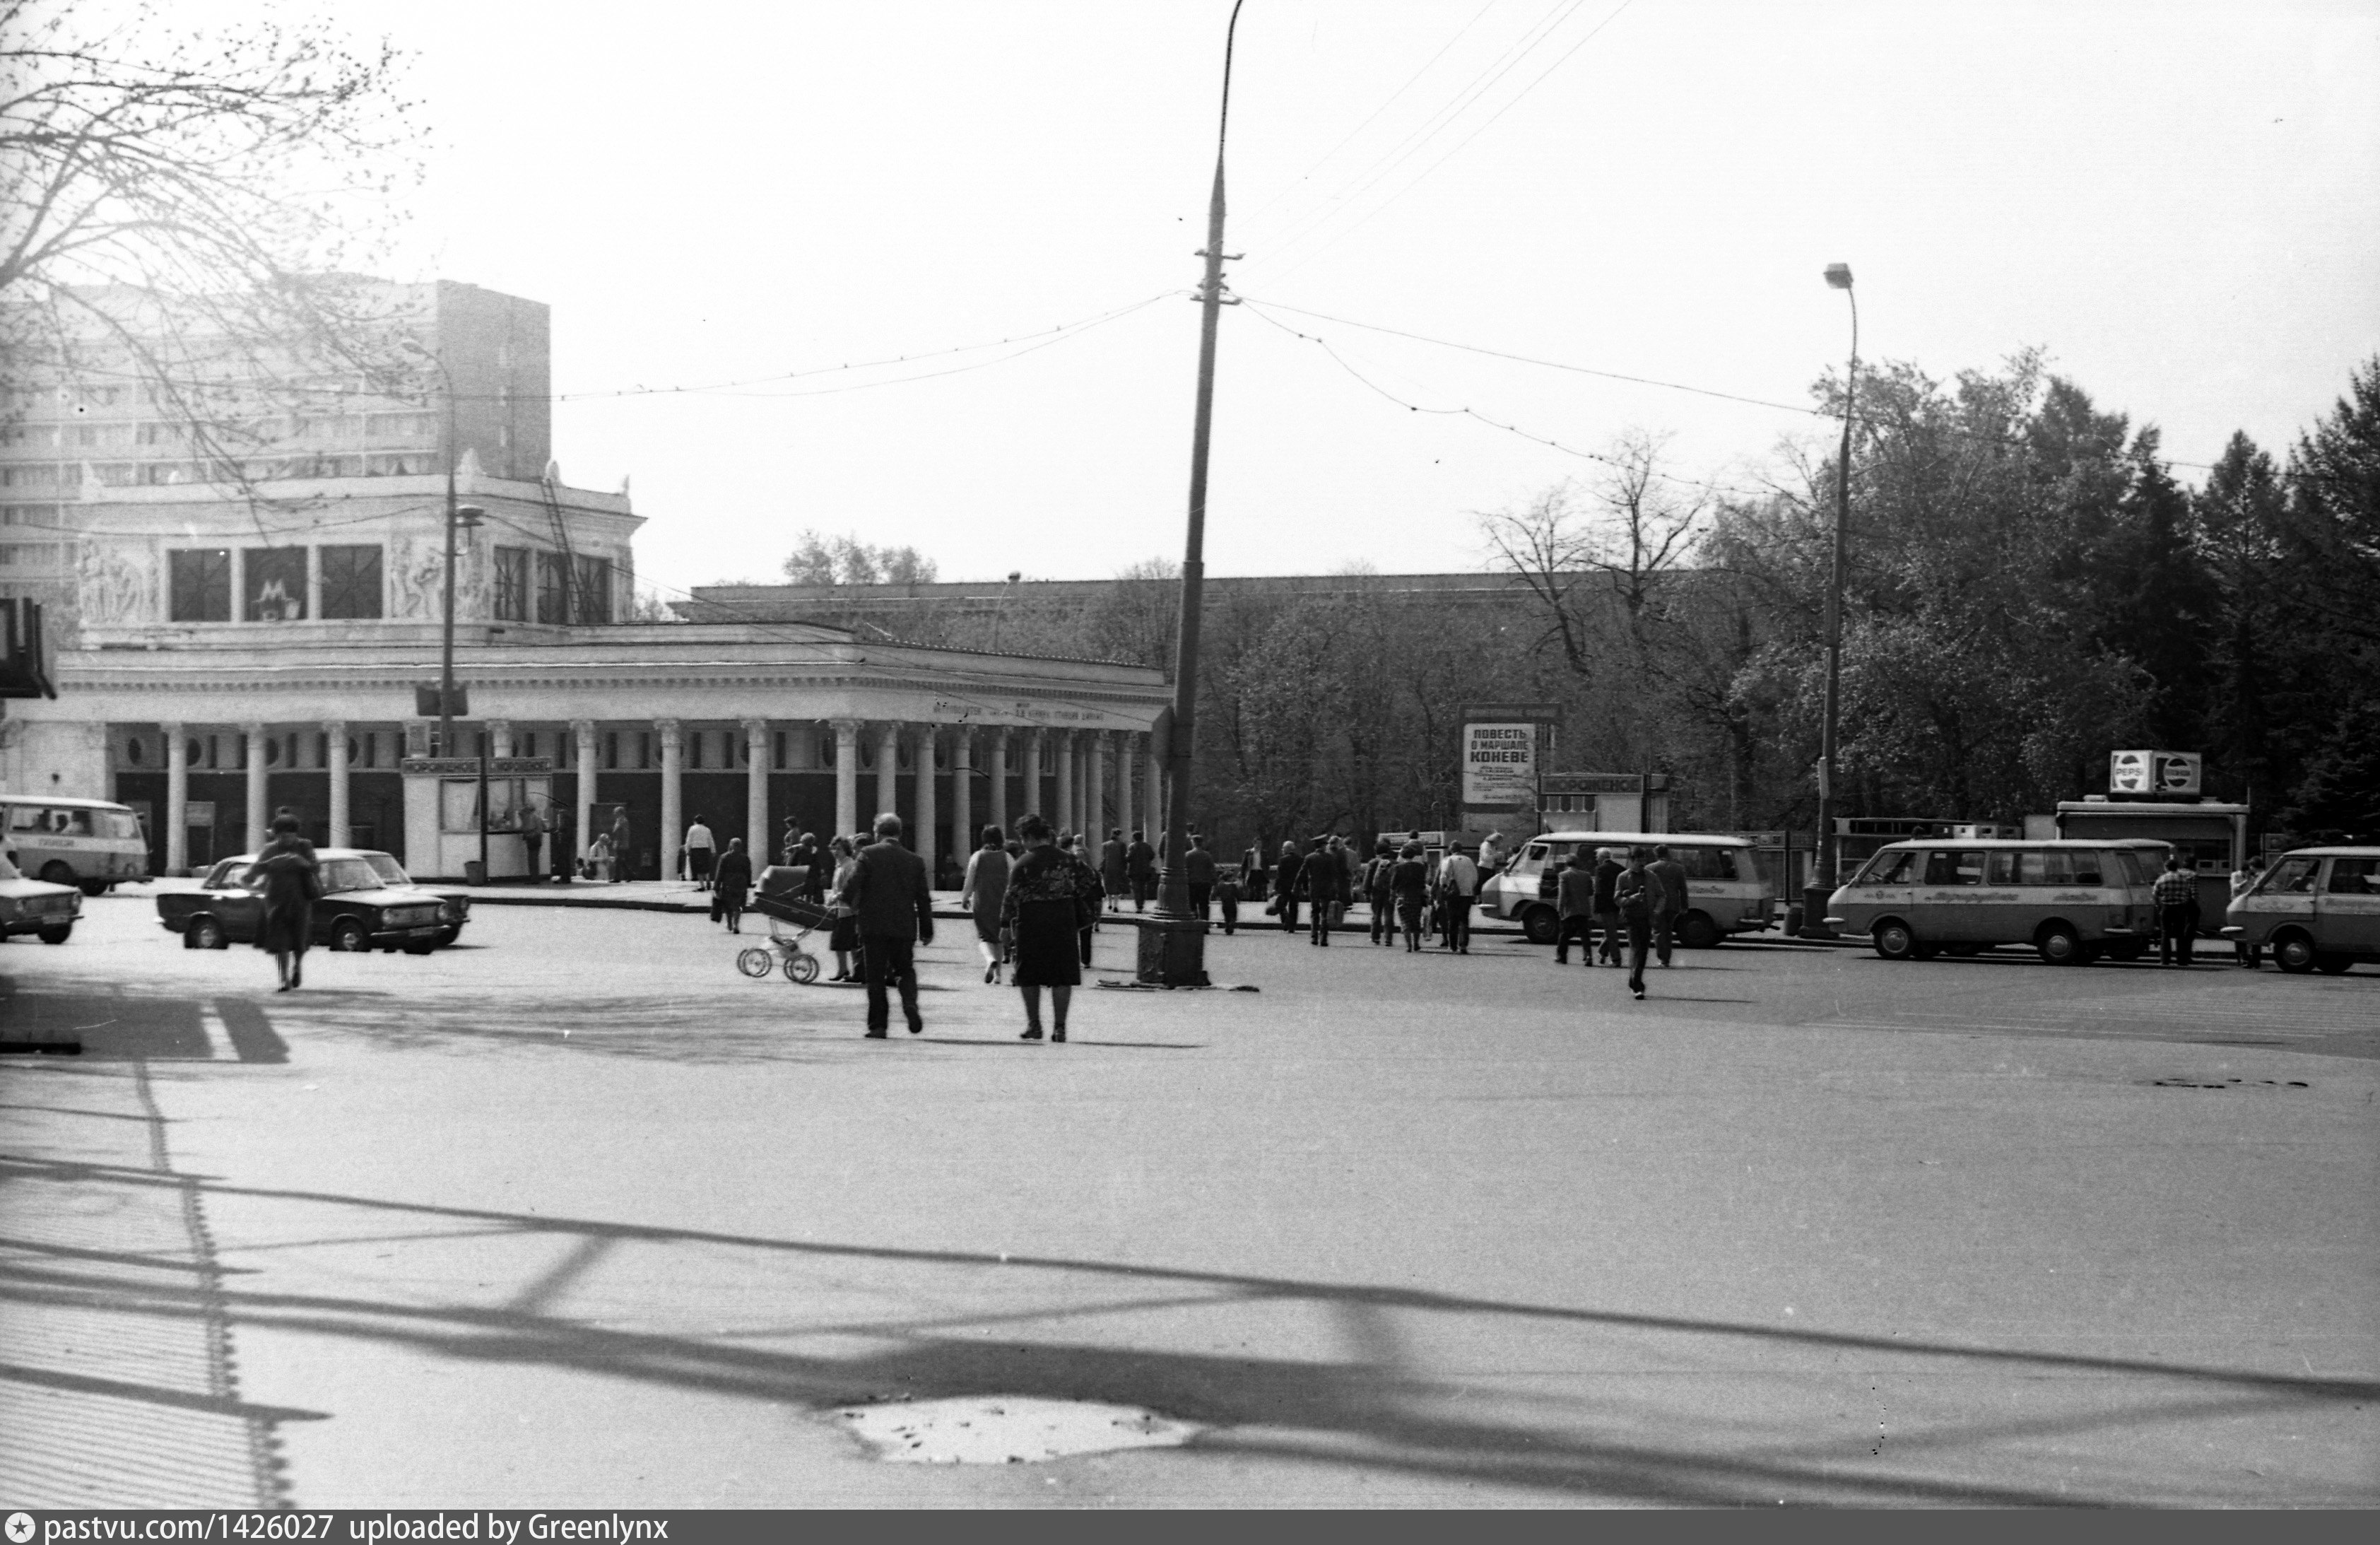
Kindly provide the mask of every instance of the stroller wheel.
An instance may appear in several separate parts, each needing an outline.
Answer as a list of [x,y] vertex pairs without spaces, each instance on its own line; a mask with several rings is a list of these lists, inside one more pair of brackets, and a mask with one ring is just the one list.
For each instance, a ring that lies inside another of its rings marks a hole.
[[820,965],[818,958],[806,953],[795,952],[786,956],[783,965],[784,973],[789,981],[806,986],[815,981],[819,976]]
[[748,977],[763,979],[771,974],[773,965],[771,952],[765,947],[755,946],[741,950],[736,958],[737,968]]

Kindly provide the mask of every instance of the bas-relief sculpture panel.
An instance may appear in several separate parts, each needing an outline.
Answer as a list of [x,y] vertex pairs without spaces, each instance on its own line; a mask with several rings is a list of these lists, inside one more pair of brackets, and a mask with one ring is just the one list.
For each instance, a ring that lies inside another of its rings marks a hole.
[[[392,617],[402,619],[439,620],[443,615],[445,565],[443,538],[399,536],[392,540],[388,573]],[[457,616],[481,618],[487,612],[485,592],[487,566],[483,543],[468,536],[458,543],[455,578]]]
[[101,626],[163,620],[163,610],[159,596],[159,562],[156,551],[148,543],[111,542],[92,540],[84,541],[79,564],[78,603],[83,624]]

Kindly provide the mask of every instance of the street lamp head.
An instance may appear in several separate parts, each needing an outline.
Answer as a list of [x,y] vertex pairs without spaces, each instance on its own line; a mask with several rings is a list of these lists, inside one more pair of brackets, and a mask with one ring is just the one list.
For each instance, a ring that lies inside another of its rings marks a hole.
[[1828,265],[1825,271],[1825,281],[1832,287],[1846,290],[1852,289],[1853,283],[1852,272],[1848,264],[1839,262]]
[[456,524],[461,527],[475,528],[482,524],[487,514],[485,507],[466,504],[455,506],[454,517]]

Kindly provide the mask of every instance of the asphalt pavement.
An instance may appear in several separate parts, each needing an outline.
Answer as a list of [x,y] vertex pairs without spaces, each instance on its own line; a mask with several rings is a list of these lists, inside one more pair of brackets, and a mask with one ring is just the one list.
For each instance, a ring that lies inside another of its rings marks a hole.
[[[1209,944],[1217,991],[1081,991],[1064,1046],[1021,1044],[1016,993],[985,986],[962,924],[922,951],[926,1033],[865,1041],[857,991],[740,976],[735,941],[697,915],[489,906],[437,956],[310,955],[306,987],[280,995],[256,951],[186,952],[131,894],[95,901],[68,945],[0,944],[0,1039],[78,1035],[83,1055],[0,1057],[0,1499],[326,1506],[1933,1503],[2356,1504],[2378,1502],[2380,979],[1985,959],[1892,965],[1858,950],[1732,943],[1652,971],[1649,998],[1506,935],[1457,957],[1250,931]],[[990,1465],[895,1465],[851,1411],[1086,1402],[1149,1414],[1145,1445]],[[1133,933],[1109,928],[1096,976],[1129,977]]]

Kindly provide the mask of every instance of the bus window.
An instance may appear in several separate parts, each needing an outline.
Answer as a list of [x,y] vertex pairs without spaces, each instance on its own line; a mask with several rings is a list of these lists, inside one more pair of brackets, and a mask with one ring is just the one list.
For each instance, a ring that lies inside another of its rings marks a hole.
[[[1984,855],[1986,868],[1986,883],[1995,886],[2004,886],[2021,883],[2040,883],[2039,853],[2023,854],[2011,850],[1993,850]],[[2034,859],[2031,878],[2020,881],[2021,858]]]
[[2340,858],[2333,859],[2331,876],[2326,888],[2329,894],[2361,895],[2380,894],[2380,858]]
[[45,829],[47,812],[43,807],[29,805],[15,805],[6,808],[7,829],[12,832],[39,833]]
[[1733,881],[1744,878],[1738,867],[1738,850],[1725,847],[1676,845],[1671,846],[1670,856],[1683,870],[1689,880]]
[[1984,882],[1985,856],[1981,851],[1934,850],[1929,853],[1924,883],[1930,885],[1980,885]]
[[1881,853],[1872,859],[1854,883],[1864,885],[1885,885],[1914,882],[1922,854],[1914,850]]
[[2313,858],[2298,857],[2285,859],[2269,871],[2265,881],[2257,889],[2259,894],[2303,894],[2312,893],[2320,860]]

